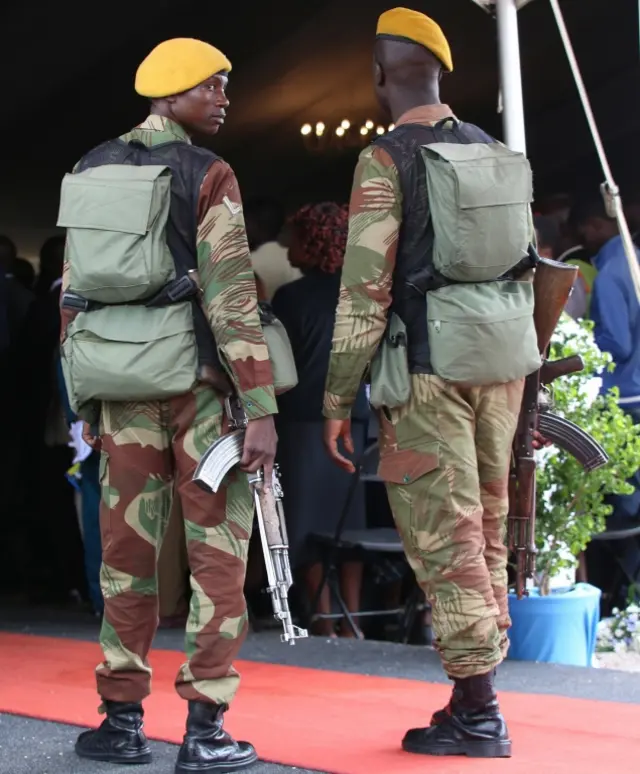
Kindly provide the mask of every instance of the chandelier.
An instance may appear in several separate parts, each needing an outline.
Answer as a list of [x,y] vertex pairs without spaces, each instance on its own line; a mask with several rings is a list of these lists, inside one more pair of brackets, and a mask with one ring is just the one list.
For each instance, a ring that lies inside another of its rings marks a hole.
[[308,150],[313,151],[340,150],[352,148],[362,148],[369,144],[375,137],[384,135],[394,129],[394,124],[387,125],[377,124],[369,118],[360,125],[348,119],[343,119],[337,126],[331,126],[319,121],[314,124],[306,123],[300,127],[300,133]]

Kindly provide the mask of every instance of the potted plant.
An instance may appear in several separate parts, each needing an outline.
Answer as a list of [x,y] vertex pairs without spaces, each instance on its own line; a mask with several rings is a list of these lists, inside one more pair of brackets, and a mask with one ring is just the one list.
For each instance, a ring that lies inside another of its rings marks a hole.
[[512,620],[510,658],[590,666],[595,652],[601,591],[588,584],[575,583],[575,571],[579,556],[594,534],[604,531],[607,517],[612,509],[605,501],[606,494],[630,494],[633,490],[627,481],[640,466],[640,430],[618,405],[616,391],[599,396],[600,380],[596,376],[605,368],[613,369],[610,356],[600,351],[594,341],[591,322],[576,322],[564,315],[551,343],[551,361],[579,353],[586,366],[581,373],[559,379],[551,386],[554,412],[574,422],[601,444],[610,458],[608,464],[588,474],[570,454],[556,447],[548,447],[538,453],[536,516],[536,544],[538,549],[534,587],[529,590],[529,597],[519,601],[511,594],[509,603]]

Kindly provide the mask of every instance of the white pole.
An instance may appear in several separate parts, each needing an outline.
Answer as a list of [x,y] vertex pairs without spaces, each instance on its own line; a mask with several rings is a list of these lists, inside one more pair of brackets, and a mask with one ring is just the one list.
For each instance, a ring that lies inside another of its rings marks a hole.
[[505,140],[505,144],[513,150],[526,154],[526,141],[519,41],[518,22],[517,14],[518,8],[516,0],[496,0],[496,9],[498,33],[501,87],[503,106],[503,124]]

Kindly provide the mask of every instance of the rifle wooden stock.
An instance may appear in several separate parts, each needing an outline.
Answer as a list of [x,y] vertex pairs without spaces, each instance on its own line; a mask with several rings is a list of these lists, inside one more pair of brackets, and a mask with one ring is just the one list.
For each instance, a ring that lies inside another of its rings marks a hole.
[[571,374],[581,372],[584,368],[584,362],[579,355],[576,355],[554,361],[544,360],[540,370],[540,383],[543,385],[549,385],[558,378]]
[[534,321],[538,339],[539,350],[542,355],[546,352],[561,315],[563,311],[578,273],[577,267],[540,257],[535,269],[534,286],[535,305],[534,310]]

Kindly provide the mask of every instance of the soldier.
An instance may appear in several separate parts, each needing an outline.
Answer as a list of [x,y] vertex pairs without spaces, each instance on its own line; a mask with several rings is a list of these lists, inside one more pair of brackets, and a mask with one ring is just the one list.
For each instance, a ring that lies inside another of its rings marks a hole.
[[[530,308],[522,315],[527,330],[520,343],[532,353],[516,377],[494,374],[467,385],[464,378],[437,375],[449,354],[442,344],[438,370],[434,366],[438,337],[447,335],[447,317],[432,322],[434,304],[456,288],[468,295],[490,293],[503,300],[501,282],[477,284],[448,284],[435,263],[447,250],[435,218],[454,198],[427,195],[425,172],[436,175],[465,154],[471,165],[480,151],[495,160],[516,156],[476,127],[459,122],[439,97],[440,76],[453,68],[450,48],[439,25],[422,14],[401,8],[386,12],[379,19],[373,64],[377,97],[396,127],[362,152],[357,166],[350,207],[350,225],[325,396],[325,444],[336,463],[353,472],[355,466],[337,448],[341,439],[348,454],[353,454],[349,415],[362,379],[386,337],[392,312],[401,319],[405,337],[406,396],[393,405],[382,402],[379,475],[386,483],[389,500],[410,564],[432,607],[435,643],[447,674],[455,686],[449,706],[433,716],[429,727],[409,730],[402,747],[417,754],[510,757],[511,744],[494,690],[494,670],[507,654],[508,642],[506,519],[508,508],[507,481],[510,453],[522,397],[524,375],[540,364]],[[518,246],[511,257],[513,266],[522,264],[532,235],[528,163],[520,156],[522,195],[496,197],[495,204],[518,201]],[[491,326],[467,326],[450,336],[450,350],[467,347],[466,339]],[[463,213],[460,219],[492,217],[491,208],[482,207],[482,197],[498,189],[480,182],[479,211]],[[491,258],[487,245],[477,243],[486,232],[472,230],[467,249],[479,249],[478,264]],[[508,362],[511,351],[498,352],[491,346],[477,355],[476,367],[492,356]],[[531,296],[531,283],[514,279],[509,290]],[[485,173],[476,169],[471,177],[459,172],[461,184],[472,185]],[[434,167],[421,149],[433,141]],[[392,345],[399,352],[405,345],[398,335]],[[434,254],[434,229],[441,254]],[[465,249],[458,251],[456,260],[465,260]],[[372,402],[376,386],[372,368]],[[462,355],[456,366],[467,368]],[[517,351],[517,341],[509,339],[513,351]],[[476,358],[472,347],[466,360]],[[508,322],[501,332],[509,336]]]
[[[225,431],[223,395],[214,388],[220,377],[201,359],[189,392],[162,400],[101,401],[99,431],[85,423],[85,437],[92,445],[101,442],[101,529],[103,549],[101,581],[106,606],[100,639],[104,660],[97,668],[97,686],[106,718],[99,728],[79,735],[75,750],[80,757],[117,763],[148,763],[152,755],[143,731],[143,701],[150,693],[151,669],[147,659],[158,621],[157,558],[169,518],[173,483],[180,496],[187,541],[192,593],[186,633],[186,660],[175,681],[178,694],[189,703],[185,735],[175,772],[237,771],[250,765],[258,758],[252,745],[234,740],[223,730],[223,716],[238,689],[239,675],[232,665],[247,632],[247,614],[243,591],[246,560],[253,519],[253,506],[246,475],[232,474],[217,495],[204,494],[191,481],[201,454]],[[171,215],[166,239],[173,257],[180,246],[174,236],[181,227],[189,240],[191,224],[198,224],[189,258],[198,269],[202,294],[200,308],[217,345],[249,421],[241,469],[253,473],[263,466],[266,480],[270,482],[277,440],[272,416],[276,411],[272,371],[257,309],[256,287],[251,267],[238,184],[230,166],[210,152],[192,145],[194,135],[213,137],[223,125],[229,102],[225,93],[231,66],[224,54],[202,41],[175,38],[158,45],[141,64],[136,75],[136,91],[150,100],[150,117],[118,141],[108,141],[109,155],[99,148],[82,159],[75,172],[104,164],[104,157],[144,146],[163,154],[171,169]],[[68,289],[74,277],[73,255],[65,265],[63,291]],[[65,308],[63,343],[74,322]],[[175,363],[168,362],[162,382],[174,378]],[[129,320],[140,306],[129,306]],[[69,230],[68,253],[75,244]],[[103,312],[88,311],[86,318]]]

